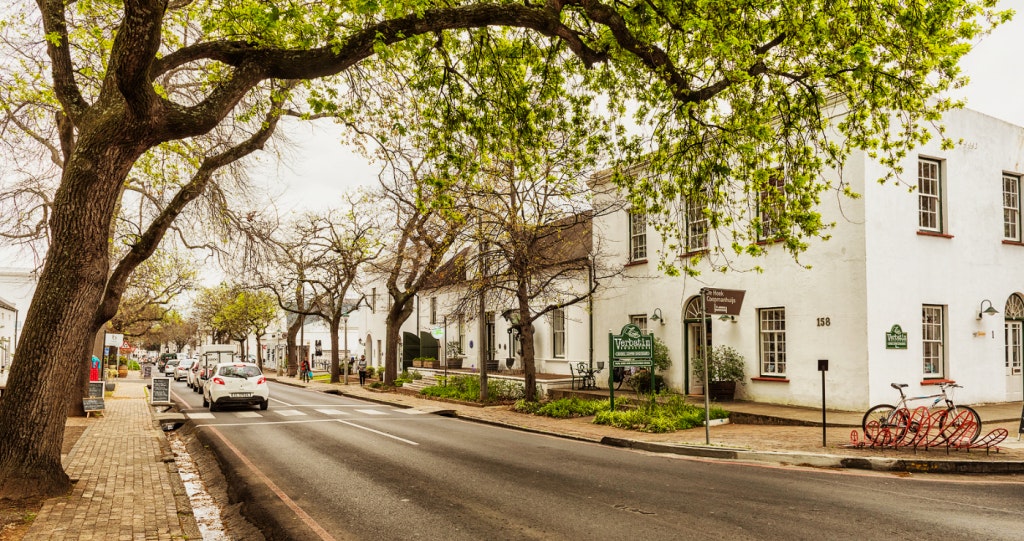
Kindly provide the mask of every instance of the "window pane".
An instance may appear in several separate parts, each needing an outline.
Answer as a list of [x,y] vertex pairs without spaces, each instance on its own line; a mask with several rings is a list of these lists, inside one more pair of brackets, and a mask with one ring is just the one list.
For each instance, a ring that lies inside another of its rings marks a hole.
[[555,358],[565,358],[565,314],[564,309],[557,309],[551,312],[552,322],[552,339],[553,347],[552,356]]
[[1021,241],[1020,226],[1020,177],[1012,175],[1003,175],[1003,203],[1004,225],[1004,238],[1010,240]]
[[784,376],[786,371],[785,320],[785,311],[782,307],[772,309],[763,309],[759,311],[760,326],[761,370],[762,375]]
[[943,307],[924,305],[922,311],[922,350],[923,372],[926,377],[942,377],[943,373],[944,350]]
[[647,255],[646,248],[646,217],[644,214],[630,213],[630,260],[634,261],[646,259]]
[[919,163],[918,189],[919,195],[919,226],[922,230],[941,231],[941,192],[940,165],[938,161],[921,159]]

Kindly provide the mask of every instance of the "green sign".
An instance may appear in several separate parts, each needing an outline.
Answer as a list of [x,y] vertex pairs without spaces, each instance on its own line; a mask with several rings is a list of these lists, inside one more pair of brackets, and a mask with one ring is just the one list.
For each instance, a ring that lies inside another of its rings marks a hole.
[[609,355],[610,367],[608,385],[609,383],[610,405],[613,411],[615,407],[614,398],[614,368],[621,367],[633,367],[638,366],[647,367],[651,378],[652,402],[654,398],[655,380],[653,366],[653,359],[654,339],[652,334],[644,334],[636,324],[625,324],[618,335],[609,334]]
[[627,364],[622,364],[622,360],[629,359],[648,359],[646,364],[650,364],[650,360],[653,356],[653,335],[644,335],[640,329],[635,324],[627,324],[621,330],[619,335],[609,335],[610,352],[609,356],[613,362],[621,366],[627,366]]
[[889,332],[886,333],[886,349],[907,349],[907,335],[898,324],[894,324],[891,328]]

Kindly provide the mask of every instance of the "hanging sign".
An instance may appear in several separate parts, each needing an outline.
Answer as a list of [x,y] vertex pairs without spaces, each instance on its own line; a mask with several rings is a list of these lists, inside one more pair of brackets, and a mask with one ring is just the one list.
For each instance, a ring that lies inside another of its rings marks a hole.
[[739,316],[745,294],[745,290],[738,290],[708,288],[704,289],[705,297],[706,315],[720,315]]
[[109,333],[105,335],[105,340],[104,345],[110,347],[119,347],[123,344],[124,340],[124,335],[119,333]]
[[436,327],[431,330],[431,336],[436,339],[440,339],[444,337],[444,328],[442,327]]
[[898,324],[894,324],[889,332],[886,332],[886,349],[907,349],[907,335]]

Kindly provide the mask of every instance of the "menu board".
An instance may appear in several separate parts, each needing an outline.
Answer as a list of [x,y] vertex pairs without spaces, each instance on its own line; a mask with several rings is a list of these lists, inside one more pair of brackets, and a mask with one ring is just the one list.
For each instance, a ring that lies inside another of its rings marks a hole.
[[88,398],[102,398],[104,395],[104,382],[100,381],[95,381],[93,382],[89,382],[88,387]]
[[169,386],[170,382],[170,378],[162,377],[152,378],[151,395],[151,404],[170,404],[170,391]]

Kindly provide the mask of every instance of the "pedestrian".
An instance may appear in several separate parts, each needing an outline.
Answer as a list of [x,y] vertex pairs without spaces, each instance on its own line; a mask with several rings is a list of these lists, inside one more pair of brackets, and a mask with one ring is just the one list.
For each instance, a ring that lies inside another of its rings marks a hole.
[[306,382],[310,381],[310,375],[309,377],[310,372],[309,363],[307,360],[303,360],[301,367],[301,381]]
[[365,355],[361,355],[357,367],[358,367],[359,381],[360,385],[364,385],[367,377],[367,370],[366,372],[367,363],[365,357]]

